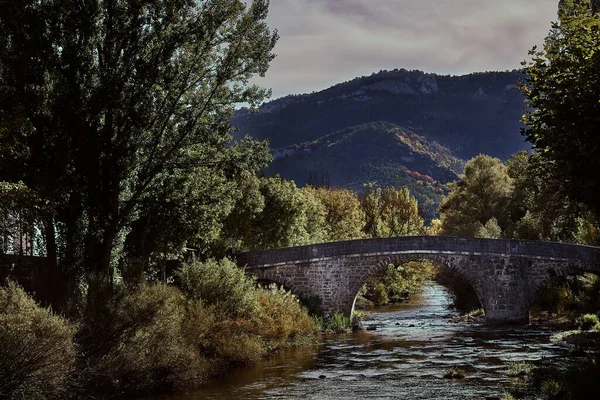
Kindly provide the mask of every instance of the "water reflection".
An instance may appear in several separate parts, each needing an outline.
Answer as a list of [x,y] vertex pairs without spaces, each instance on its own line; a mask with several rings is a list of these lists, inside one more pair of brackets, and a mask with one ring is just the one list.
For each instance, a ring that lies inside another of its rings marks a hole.
[[[392,306],[366,312],[365,326],[376,330],[344,335],[326,336],[321,346],[281,353],[252,367],[234,373],[197,392],[176,396],[162,397],[163,400],[236,399],[352,399],[356,398],[375,399],[477,399],[502,395],[507,387],[518,383],[508,378],[504,372],[511,360],[534,360],[565,357],[567,350],[549,342],[549,332],[532,327],[514,328],[491,328],[478,324],[452,324],[447,321],[455,314],[447,309],[451,298],[442,286],[432,284],[427,286],[422,295],[412,299],[411,303]],[[465,378],[457,380],[443,379],[444,372],[452,368],[459,368],[465,371]]]

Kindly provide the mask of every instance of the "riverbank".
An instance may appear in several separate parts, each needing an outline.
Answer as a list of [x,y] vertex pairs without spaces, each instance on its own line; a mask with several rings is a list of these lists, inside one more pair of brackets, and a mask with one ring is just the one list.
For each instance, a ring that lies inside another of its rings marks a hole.
[[178,274],[179,286],[147,282],[132,286],[116,284],[102,298],[103,302],[83,304],[78,318],[67,319],[41,307],[17,285],[11,283],[5,288],[0,287],[0,372],[0,398],[13,400],[30,399],[108,399],[133,398],[155,393],[172,393],[197,387],[240,367],[254,364],[270,354],[282,349],[315,344],[318,331],[314,321],[291,293],[276,287],[261,288],[230,260],[210,261],[186,264]]
[[[553,332],[532,326],[518,327],[490,327],[483,324],[454,324],[447,321],[458,314],[449,307],[453,297],[442,287],[435,284],[427,284],[423,293],[416,295],[408,302],[380,307],[365,312],[364,331],[323,336],[322,343],[317,346],[290,351],[284,350],[247,368],[240,369],[196,391],[153,398],[163,400],[211,400],[234,399],[256,400],[268,398],[283,400],[301,399],[316,400],[346,400],[350,398],[399,398],[430,400],[502,398],[512,386],[516,378],[507,375],[508,368],[517,360],[532,362],[544,359],[557,361],[568,356],[569,350],[548,340]],[[461,379],[448,379],[443,376],[453,368],[462,369],[465,376]],[[376,330],[366,330],[373,325]]]
[[[600,339],[600,326],[596,315],[588,314],[576,318],[544,312],[533,314],[531,326],[541,329],[548,329],[555,332],[550,337],[550,342],[564,349],[565,356],[557,359],[542,359],[531,362],[516,361],[515,363],[525,367],[520,369],[515,377],[517,384],[507,391],[511,394],[506,398],[513,399],[549,400],[568,399],[586,400],[597,399],[600,392]],[[593,324],[588,323],[591,319]]]

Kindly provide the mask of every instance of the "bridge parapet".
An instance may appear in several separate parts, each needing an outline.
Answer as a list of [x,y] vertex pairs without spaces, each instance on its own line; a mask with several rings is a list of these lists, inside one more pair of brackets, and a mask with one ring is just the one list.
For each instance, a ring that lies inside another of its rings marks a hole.
[[430,252],[434,254],[477,255],[491,255],[503,257],[524,257],[530,259],[536,259],[590,263],[598,263],[600,259],[600,248],[596,247],[551,242],[493,239],[434,236],[418,236],[414,237],[380,238],[335,242],[279,249],[264,250],[244,253],[239,253],[236,257],[241,267],[246,265],[250,268],[264,267],[287,264],[295,264],[352,255],[405,254],[412,252],[419,253]]

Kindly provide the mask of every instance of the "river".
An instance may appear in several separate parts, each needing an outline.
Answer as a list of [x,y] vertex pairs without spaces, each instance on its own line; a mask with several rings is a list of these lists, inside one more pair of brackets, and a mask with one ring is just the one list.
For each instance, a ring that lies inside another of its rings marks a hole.
[[[422,294],[411,298],[411,302],[365,312],[364,328],[374,329],[350,334],[324,336],[321,346],[281,352],[257,365],[237,371],[195,392],[156,398],[162,400],[237,399],[249,400],[264,399],[344,399],[471,399],[500,398],[511,387],[521,385],[520,378],[509,378],[505,372],[509,364],[514,360],[537,361],[545,357],[547,361],[565,359],[569,350],[549,341],[551,332],[532,326],[495,328],[480,324],[450,323],[449,319],[457,314],[448,308],[452,298],[442,286],[432,283],[426,286]],[[465,379],[444,379],[444,373],[453,368],[461,368],[465,374]]]

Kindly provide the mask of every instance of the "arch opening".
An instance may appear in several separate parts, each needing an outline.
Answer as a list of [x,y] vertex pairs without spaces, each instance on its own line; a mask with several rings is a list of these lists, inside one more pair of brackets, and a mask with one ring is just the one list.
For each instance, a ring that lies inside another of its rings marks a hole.
[[[483,308],[483,303],[477,289],[477,284],[470,279],[461,269],[456,267],[452,261],[445,257],[437,254],[409,255],[400,254],[388,257],[380,261],[363,276],[353,293],[356,293],[352,306],[352,313],[357,306],[363,308],[371,306],[385,305],[381,303],[397,303],[408,300],[410,296],[414,295],[421,291],[428,282],[435,282],[449,290],[453,300],[452,307],[464,312]],[[406,279],[409,281],[397,283],[390,282],[396,279]]]
[[537,319],[543,319],[547,318],[553,314],[558,315],[577,315],[587,313],[596,313],[600,306],[600,273],[568,268],[566,269],[550,268],[544,279],[537,283],[536,289],[532,294],[530,301],[532,314]]

